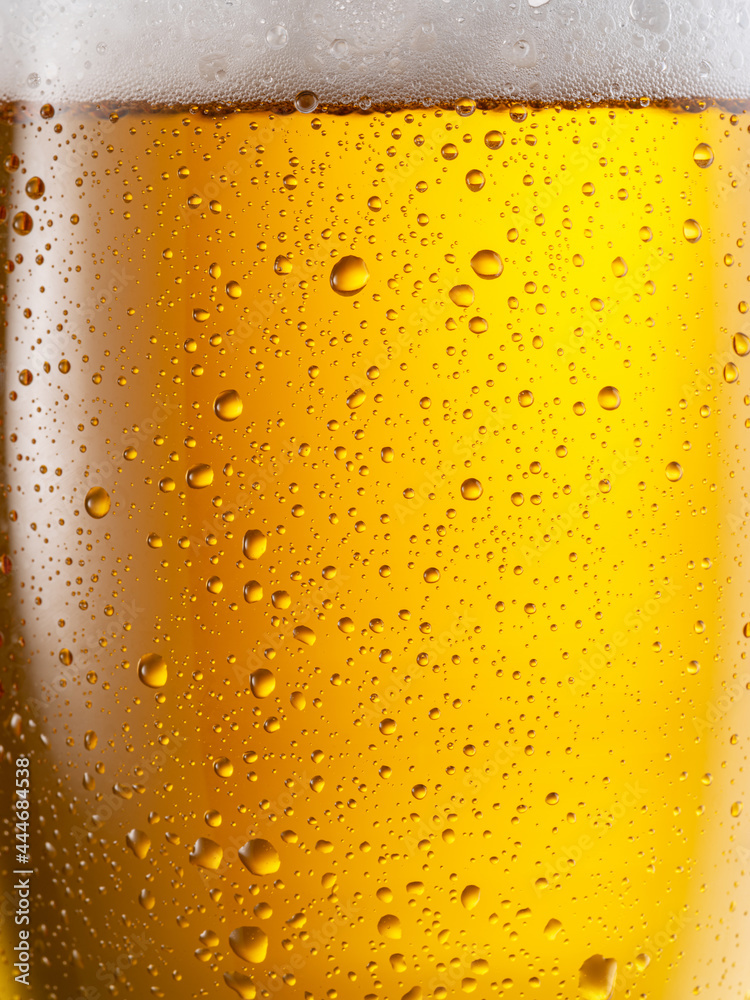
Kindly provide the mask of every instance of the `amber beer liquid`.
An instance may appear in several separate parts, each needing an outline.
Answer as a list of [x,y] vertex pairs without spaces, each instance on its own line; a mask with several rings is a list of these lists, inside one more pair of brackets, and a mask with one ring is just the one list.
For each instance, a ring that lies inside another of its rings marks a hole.
[[[74,1000],[109,996],[363,998],[615,998],[744,997],[750,985],[747,890],[747,594],[748,274],[749,117],[741,103],[675,100],[560,104],[464,101],[448,107],[291,108],[16,101],[4,107],[3,696],[4,806],[2,996]],[[15,760],[30,761],[30,987],[17,980]]]

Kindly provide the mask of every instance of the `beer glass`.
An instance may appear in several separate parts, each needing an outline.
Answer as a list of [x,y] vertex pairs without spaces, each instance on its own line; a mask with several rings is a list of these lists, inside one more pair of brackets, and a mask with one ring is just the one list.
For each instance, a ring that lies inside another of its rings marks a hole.
[[750,16],[741,0],[524,0],[511,4],[432,0],[153,2],[2,0],[3,393],[2,398],[2,997],[85,1000],[113,997],[413,1000],[460,998],[741,998],[750,990],[748,790],[750,575],[747,558],[750,256]]

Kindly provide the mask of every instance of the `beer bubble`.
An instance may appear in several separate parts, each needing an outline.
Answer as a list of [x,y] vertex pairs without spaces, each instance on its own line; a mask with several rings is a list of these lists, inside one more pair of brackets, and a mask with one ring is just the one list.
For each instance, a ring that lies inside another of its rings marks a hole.
[[608,385],[599,390],[597,398],[599,405],[604,409],[609,411],[616,410],[620,405],[621,401],[619,392],[614,386]]
[[738,332],[733,335],[732,345],[734,351],[738,356],[743,357],[750,353],[750,339],[744,333]]
[[337,621],[337,626],[340,631],[345,634],[352,634],[355,630],[355,625],[351,618],[347,617],[342,617]]
[[196,322],[203,323],[209,319],[210,315],[208,311],[202,308],[198,307],[193,309],[192,314],[193,318]]
[[382,207],[382,201],[380,197],[376,196],[370,196],[367,201],[368,208],[372,211],[377,212],[381,211]]
[[704,169],[710,166],[714,160],[714,156],[712,147],[706,143],[701,142],[695,148],[693,154],[693,158],[696,165]]
[[441,148],[441,154],[443,158],[450,161],[455,159],[458,155],[458,148],[452,143],[446,143]]
[[384,735],[391,735],[395,732],[396,724],[394,720],[387,718],[382,720],[379,724],[379,728],[380,732]]
[[157,653],[153,652],[143,655],[139,659],[137,668],[139,680],[145,685],[152,688],[161,688],[167,683],[168,675],[168,671],[167,666],[162,656]]
[[216,828],[220,827],[223,821],[223,817],[219,811],[214,809],[209,809],[204,814],[204,821],[209,827]]
[[28,369],[22,369],[19,374],[18,379],[21,385],[26,386],[30,385],[33,380],[33,373]]
[[363,259],[353,255],[347,255],[338,260],[332,268],[330,276],[330,284],[333,290],[342,296],[351,296],[356,294],[364,288],[369,278],[369,271]]
[[258,529],[250,529],[244,533],[243,542],[243,552],[246,557],[251,560],[256,560],[261,558],[266,551],[268,539],[266,535]]
[[318,99],[315,93],[308,90],[298,92],[294,100],[294,104],[297,111],[304,114],[309,114],[314,112],[319,104]]
[[276,688],[276,678],[272,671],[266,668],[258,668],[251,674],[250,681],[251,689],[256,698],[262,699],[270,696]]
[[465,179],[466,184],[470,191],[477,192],[483,188],[485,184],[485,177],[482,171],[478,169],[473,169],[467,172]]
[[585,403],[581,401],[576,401],[573,405],[573,411],[575,415],[580,416],[585,415],[586,411]]
[[144,860],[149,852],[151,845],[151,841],[146,833],[136,828],[132,828],[126,835],[126,843],[134,855],[140,860]]
[[672,461],[667,464],[666,469],[666,477],[671,482],[677,482],[682,478],[683,472],[682,466],[677,461]]
[[468,910],[474,909],[479,903],[481,892],[480,887],[470,883],[469,885],[465,886],[461,893],[461,902],[463,907]]
[[225,288],[226,294],[232,299],[237,299],[241,297],[242,293],[242,288],[238,281],[231,280],[226,283]]
[[559,801],[559,794],[555,792],[550,792],[545,796],[545,800],[546,804],[551,805],[556,805]]
[[423,575],[424,581],[431,584],[438,582],[440,578],[440,573],[438,569],[434,567],[430,567],[424,571]]
[[611,266],[614,276],[620,278],[625,276],[628,272],[628,268],[626,262],[622,257],[618,256],[612,262]]
[[391,914],[387,914],[378,919],[377,928],[381,936],[389,940],[399,940],[402,936],[402,929],[400,921],[397,915]]
[[579,969],[579,992],[585,1000],[608,1000],[613,991],[617,974],[617,961],[613,958],[605,958],[600,954],[595,954],[586,960]]
[[650,242],[653,237],[653,233],[650,227],[646,226],[642,226],[639,230],[639,234],[640,238],[643,242]]
[[235,420],[241,416],[243,409],[243,402],[238,392],[233,389],[229,389],[220,393],[215,397],[213,406],[216,416],[222,420],[227,422]]
[[109,512],[111,505],[111,500],[107,491],[102,487],[93,487],[88,490],[85,499],[84,504],[86,512],[93,518],[98,519],[103,518]]
[[527,389],[528,390],[522,390],[518,395],[518,402],[520,406],[525,408],[531,406],[534,401],[534,397],[532,391]]
[[238,854],[244,866],[254,875],[262,877],[274,874],[280,869],[281,862],[278,852],[270,842],[261,838],[256,838],[250,840],[239,849]]
[[292,262],[287,256],[280,254],[275,258],[274,265],[274,272],[279,275],[285,275],[291,273],[292,269]]
[[460,491],[463,499],[472,501],[480,498],[483,492],[483,487],[480,481],[475,478],[467,478],[461,485]]
[[213,467],[205,463],[199,463],[190,467],[186,474],[186,481],[189,487],[193,489],[205,489],[213,483],[214,475]]
[[189,860],[192,865],[210,870],[215,870],[220,867],[223,857],[223,849],[218,843],[208,838],[201,837],[196,840],[192,849],[189,854]]
[[504,268],[503,262],[499,254],[492,250],[484,249],[475,253],[470,262],[472,268],[477,276],[484,279],[493,279],[499,277]]
[[469,321],[468,325],[471,332],[475,334],[481,334],[487,331],[489,324],[483,317],[477,316],[473,316]]
[[545,936],[550,940],[554,940],[559,932],[562,928],[562,922],[555,918],[551,918],[546,924],[544,930]]
[[691,218],[686,220],[683,224],[683,234],[686,240],[690,243],[697,243],[700,239],[702,235],[702,229],[700,225],[696,220]]
[[97,734],[92,730],[90,730],[85,733],[84,738],[84,745],[87,750],[91,750],[95,749],[98,743],[98,739]]
[[156,898],[153,893],[146,889],[142,889],[140,892],[138,897],[139,903],[145,910],[149,911],[153,909],[156,903]]
[[268,946],[268,937],[260,928],[252,926],[241,926],[234,929],[229,936],[230,947],[235,954],[244,961],[255,964],[262,963],[266,957]]
[[513,505],[518,506],[523,505],[524,501],[524,494],[517,491],[512,493],[510,498]]
[[733,818],[739,817],[742,811],[743,805],[741,801],[736,801],[731,805],[730,809],[730,813]]
[[503,134],[496,130],[490,130],[485,135],[484,140],[487,147],[493,150],[501,148],[503,144],[504,140]]
[[394,449],[390,446],[386,446],[381,449],[381,458],[384,463],[389,463],[393,462],[395,455]]

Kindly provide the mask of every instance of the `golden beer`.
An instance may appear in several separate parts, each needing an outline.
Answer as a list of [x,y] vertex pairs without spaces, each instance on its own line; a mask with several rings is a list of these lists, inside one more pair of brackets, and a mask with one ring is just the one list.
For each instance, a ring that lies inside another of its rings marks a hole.
[[[748,262],[749,115],[729,102],[643,102],[580,105],[461,102],[456,107],[286,108],[13,103],[4,109],[5,269],[3,744],[6,762],[2,996],[71,1000],[134,996],[400,1000],[477,998],[746,997],[750,986],[747,902],[747,606]],[[29,987],[17,979],[13,774],[17,757],[30,761],[31,922]]]

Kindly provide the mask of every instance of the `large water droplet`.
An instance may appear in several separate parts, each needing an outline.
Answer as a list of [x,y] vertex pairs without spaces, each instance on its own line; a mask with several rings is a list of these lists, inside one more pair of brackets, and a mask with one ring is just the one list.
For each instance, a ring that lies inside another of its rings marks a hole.
[[238,853],[242,862],[251,873],[257,876],[265,876],[273,874],[279,870],[281,862],[276,848],[268,840],[257,838],[249,841],[240,848]]
[[258,964],[265,960],[268,947],[268,937],[260,928],[251,926],[241,926],[233,930],[229,937],[229,942],[232,949],[237,956],[247,962]]
[[218,869],[223,858],[223,849],[219,844],[208,838],[201,837],[197,839],[189,855],[189,859],[190,863],[196,866],[211,870]]
[[251,529],[245,532],[243,539],[243,552],[246,557],[251,560],[256,560],[262,557],[267,548],[267,537],[263,532],[258,529]]
[[462,498],[470,501],[477,500],[483,494],[483,488],[481,482],[475,478],[469,478],[464,480],[460,489]]
[[243,402],[238,392],[232,388],[217,395],[214,401],[214,413],[221,419],[225,421],[232,421],[238,418],[243,412]]
[[621,401],[619,391],[613,386],[606,386],[599,390],[597,398],[599,404],[603,409],[611,411],[617,409],[620,405]]
[[474,271],[480,278],[487,279],[493,279],[499,276],[502,272],[504,268],[503,262],[499,254],[492,250],[485,249],[477,252],[471,259],[471,266]]
[[157,653],[153,652],[144,655],[140,657],[137,668],[140,681],[146,686],[154,688],[161,688],[167,683],[168,675],[168,671],[167,666],[162,656]]
[[334,265],[330,275],[330,284],[333,290],[341,295],[348,296],[355,295],[364,288],[369,278],[369,271],[363,259],[353,255],[347,255],[338,260]]
[[85,511],[93,518],[98,519],[102,518],[109,512],[111,505],[111,501],[108,492],[102,487],[93,487],[87,491],[85,499]]

